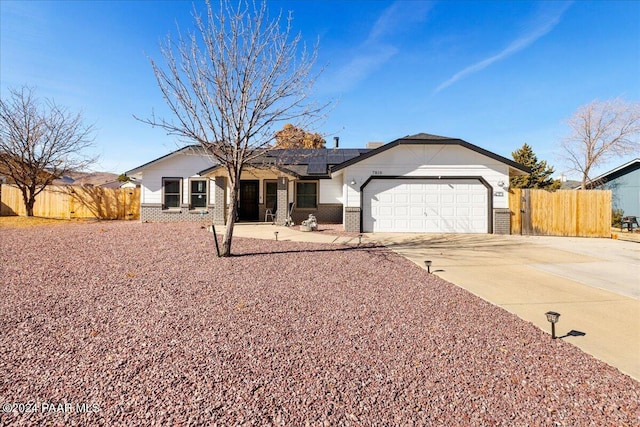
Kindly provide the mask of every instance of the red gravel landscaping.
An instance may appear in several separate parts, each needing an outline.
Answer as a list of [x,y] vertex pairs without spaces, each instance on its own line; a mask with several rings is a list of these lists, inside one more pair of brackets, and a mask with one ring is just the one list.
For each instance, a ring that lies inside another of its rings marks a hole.
[[143,224],[131,222],[103,222],[99,223],[0,229],[0,386],[0,425],[388,425],[623,426],[640,425],[640,383],[562,340],[551,340],[549,334],[431,274],[384,248],[336,246],[235,238],[232,258],[216,259],[211,235],[196,224]]

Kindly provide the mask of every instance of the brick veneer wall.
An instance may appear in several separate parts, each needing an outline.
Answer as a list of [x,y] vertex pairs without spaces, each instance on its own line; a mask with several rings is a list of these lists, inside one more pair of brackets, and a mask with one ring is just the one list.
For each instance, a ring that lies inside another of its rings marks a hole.
[[288,186],[289,180],[285,177],[279,177],[277,181],[277,195],[276,193],[277,203],[276,201],[278,207],[276,213],[276,224],[281,225],[285,224],[288,216]]
[[511,214],[509,208],[497,208],[493,210],[494,222],[493,230],[494,234],[510,234],[510,224]]
[[184,206],[179,209],[171,210],[163,210],[161,204],[142,204],[140,210],[140,222],[194,222],[201,221],[209,223],[213,220],[214,205],[209,205],[207,208],[204,215],[201,213],[202,209],[193,210],[189,210],[188,206]]
[[360,211],[361,211],[359,207],[346,207],[345,210],[345,216],[344,221],[345,231],[350,232],[360,232]]
[[292,218],[295,224],[301,224],[302,221],[308,219],[309,214],[315,215],[319,224],[325,223],[326,224],[338,224],[342,223],[342,212],[343,208],[341,204],[319,204],[316,209],[300,209],[294,208]]
[[213,209],[213,213],[212,220],[214,224],[219,225],[225,225],[225,206],[226,196],[225,198],[226,190],[226,179],[223,177],[215,177],[214,184],[214,195],[216,204]]

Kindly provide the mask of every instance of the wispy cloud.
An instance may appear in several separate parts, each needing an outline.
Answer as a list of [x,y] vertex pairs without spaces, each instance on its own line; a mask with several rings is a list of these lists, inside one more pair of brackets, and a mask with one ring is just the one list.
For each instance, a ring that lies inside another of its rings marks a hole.
[[404,29],[408,29],[413,25],[423,22],[433,6],[433,2],[409,2],[400,0],[393,3],[392,5],[385,9],[371,29],[366,43],[372,43],[383,39],[388,36],[392,36]]
[[333,88],[342,91],[354,86],[358,82],[362,80],[379,68],[397,54],[398,49],[389,45],[382,45],[368,48],[366,53],[362,52],[355,56],[347,63],[338,70],[333,76]]
[[371,28],[366,39],[354,49],[357,53],[353,55],[349,61],[342,66],[329,78],[331,87],[335,91],[346,91],[379,69],[396,55],[400,50],[393,42],[393,38],[404,31],[410,31],[412,27],[424,21],[432,6],[432,2],[410,2],[398,0],[383,11]]
[[560,21],[564,13],[570,6],[572,2],[566,2],[560,3],[551,2],[542,4],[543,9],[541,9],[524,34],[510,43],[507,47],[497,54],[480,61],[458,72],[437,87],[434,92],[436,93],[452,85],[458,81],[470,75],[480,71],[499,61],[504,59],[526,48],[551,31]]

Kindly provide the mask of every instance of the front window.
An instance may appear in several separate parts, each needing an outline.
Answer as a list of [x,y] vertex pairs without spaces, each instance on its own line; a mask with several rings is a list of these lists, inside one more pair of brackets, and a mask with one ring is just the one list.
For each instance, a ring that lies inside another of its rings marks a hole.
[[190,209],[203,208],[207,208],[207,180],[190,180]]
[[181,191],[181,178],[163,178],[163,209],[178,208],[180,207]]
[[296,182],[296,208],[317,208],[317,182]]
[[277,208],[276,204],[277,198],[277,181],[266,181],[265,184],[265,205],[267,209],[272,209],[272,212],[275,212]]

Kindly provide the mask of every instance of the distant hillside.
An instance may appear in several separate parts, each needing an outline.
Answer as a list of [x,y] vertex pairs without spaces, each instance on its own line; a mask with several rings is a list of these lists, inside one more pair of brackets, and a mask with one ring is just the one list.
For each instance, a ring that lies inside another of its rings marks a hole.
[[113,173],[103,172],[77,172],[68,175],[66,178],[54,181],[54,185],[79,185],[77,186],[87,185],[100,186],[117,181],[118,175]]

